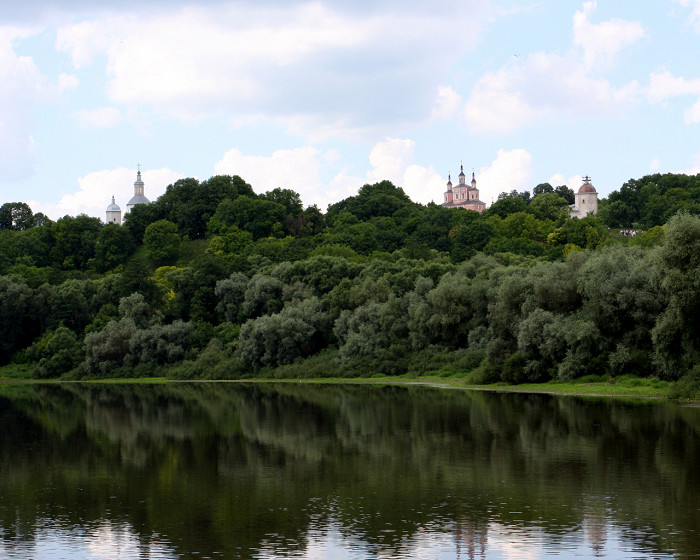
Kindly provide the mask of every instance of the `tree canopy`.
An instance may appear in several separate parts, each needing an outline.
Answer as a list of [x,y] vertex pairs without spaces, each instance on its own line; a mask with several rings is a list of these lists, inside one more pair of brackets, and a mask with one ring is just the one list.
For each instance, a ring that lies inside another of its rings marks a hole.
[[[259,195],[239,176],[215,176],[205,181],[182,179],[169,186],[157,201],[131,209],[122,227],[83,215],[47,221],[23,203],[6,203],[0,210],[0,360],[31,365],[35,376],[205,375],[215,358],[220,376],[241,377],[279,372],[301,376],[312,362],[327,375],[444,371],[460,371],[482,381],[527,381],[566,380],[586,375],[652,375],[677,380],[697,364],[700,341],[698,312],[699,177],[655,175],[629,181],[600,204],[600,214],[580,219],[569,217],[572,190],[541,183],[531,193],[504,192],[485,213],[413,203],[403,190],[387,181],[362,186],[356,195],[331,205],[325,213],[315,206],[304,208],[297,192],[281,187]],[[629,224],[650,227],[634,239],[620,236],[617,228]]]

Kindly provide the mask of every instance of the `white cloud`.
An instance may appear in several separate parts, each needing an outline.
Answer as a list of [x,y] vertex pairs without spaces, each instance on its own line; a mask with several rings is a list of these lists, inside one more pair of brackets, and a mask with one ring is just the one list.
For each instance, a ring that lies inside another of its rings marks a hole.
[[115,48],[120,41],[117,21],[125,27],[128,22],[135,26],[137,21],[133,18],[125,18],[123,16],[112,20],[111,24],[106,21],[98,20],[86,21],[59,28],[56,35],[56,50],[69,52],[73,65],[77,69],[84,68],[92,63],[96,55],[107,51],[111,48]]
[[527,80],[527,67],[512,67],[495,72],[487,74],[480,79],[474,87],[465,107],[465,116],[469,125],[477,132],[503,132],[516,129],[547,113],[547,107],[536,107],[534,103],[526,98],[520,90]]
[[611,68],[614,64],[616,55],[624,47],[638,41],[645,36],[645,30],[639,22],[632,22],[616,18],[596,24],[591,23],[591,16],[597,7],[597,1],[584,2],[583,10],[575,13],[573,20],[574,44],[582,48],[584,55],[584,63],[587,69]]
[[300,194],[305,205],[309,205],[314,203],[327,204],[326,195],[322,191],[321,175],[322,161],[326,157],[332,160],[337,157],[337,153],[323,154],[315,147],[308,146],[299,148],[275,151],[269,156],[244,155],[239,149],[232,149],[225,153],[220,161],[215,164],[215,174],[239,175],[259,193],[271,190],[275,188],[289,188]]
[[389,180],[400,186],[401,181],[406,168],[413,159],[413,155],[415,146],[415,142],[409,139],[386,138],[388,139],[375,145],[371,151],[369,158],[372,168],[367,177],[375,181]]
[[577,192],[583,183],[583,179],[582,175],[578,174],[566,178],[563,174],[559,173],[554,173],[547,182],[554,187],[564,185],[568,187]]
[[[57,204],[46,204],[36,201],[27,202],[34,212],[42,212],[54,220],[66,215],[75,216],[82,213],[100,218],[104,221],[106,207],[111,203],[111,197],[115,195],[115,202],[122,208],[122,216],[126,211],[126,203],[134,194],[133,186],[136,176],[136,170],[120,167],[115,169],[92,172],[78,179],[78,191],[71,193],[65,194]],[[167,185],[185,176],[166,168],[142,171],[142,177],[144,184],[145,196],[152,201],[164,193]]]
[[663,101],[671,97],[686,95],[700,95],[700,79],[687,80],[681,77],[680,78],[674,77],[669,71],[655,73],[650,75],[650,83],[646,93],[651,102],[656,102]]
[[462,98],[452,87],[446,86],[438,86],[438,96],[435,103],[432,116],[436,119],[449,119],[456,116],[458,113],[462,104]]
[[122,121],[122,116],[119,110],[114,107],[105,107],[92,110],[84,110],[76,111],[73,116],[80,124],[84,128],[107,128],[112,127],[118,124]]
[[[363,184],[388,180],[402,189],[415,202],[426,204],[433,202],[441,202],[447,179],[434,170],[432,166],[422,166],[414,161],[415,141],[408,139],[388,138],[373,147],[369,155],[369,169],[364,175],[354,174],[346,167],[336,168],[341,163],[336,152],[322,153],[316,148],[308,147],[277,151],[270,156],[256,156],[246,155],[235,149],[228,151],[215,167],[216,174],[238,174],[255,187],[258,193],[280,186],[293,189],[300,194],[305,205],[316,204],[324,210],[329,205],[356,194]],[[504,191],[530,189],[533,172],[531,155],[524,149],[498,150],[496,159],[490,165],[479,170],[476,177],[482,200],[488,204]],[[326,182],[321,176],[326,174],[333,178]]]
[[[273,152],[271,156],[246,155],[237,149],[229,150],[215,166],[216,174],[237,174],[251,184],[258,193],[278,187],[289,188],[299,193],[305,205],[317,204],[323,210],[330,204],[355,195],[363,184],[388,180],[400,187],[416,202],[426,204],[436,199],[441,199],[445,181],[432,167],[420,166],[414,162],[414,152],[415,142],[409,139],[388,138],[373,147],[369,155],[369,169],[364,175],[353,173],[351,169],[343,165],[339,152],[335,149],[324,152],[310,146]],[[325,176],[332,177],[326,181]]]
[[70,74],[62,73],[58,75],[57,86],[57,91],[59,95],[68,90],[76,88],[79,84],[79,80],[77,76]]
[[465,106],[465,114],[468,124],[477,132],[504,132],[516,129],[544,116],[564,112],[578,117],[607,115],[622,110],[637,98],[638,84],[631,82],[615,89],[606,79],[590,77],[585,67],[573,52],[566,55],[550,54],[541,52],[529,55],[524,63],[511,65],[496,72],[487,74],[477,82]]
[[596,6],[595,2],[586,2],[583,10],[574,16],[574,45],[582,49],[572,49],[564,54],[541,52],[532,53],[525,58],[514,61],[497,71],[486,73],[477,81],[465,106],[464,112],[468,125],[477,132],[505,132],[517,129],[539,118],[564,112],[579,117],[609,115],[622,110],[636,100],[639,88],[636,80],[615,88],[607,79],[594,75],[594,73],[612,66],[615,56],[623,47],[644,37],[644,31],[639,23],[616,19],[596,24],[590,23],[590,15]]
[[366,182],[376,182],[384,180],[389,180],[395,185],[402,188],[407,195],[415,202],[426,204],[435,200],[441,200],[445,182],[443,178],[431,167],[425,167],[414,163],[414,155],[415,141],[408,139],[387,138],[386,140],[375,145],[370,154],[370,162],[372,169],[367,173]]
[[509,192],[514,189],[519,191],[530,190],[533,174],[532,157],[530,153],[523,149],[515,149],[511,150],[498,150],[496,159],[487,167],[481,168],[476,176],[478,187],[480,191],[480,199],[488,205],[495,201],[501,192]]
[[682,173],[688,175],[692,175],[692,176],[700,174],[700,151],[692,159],[691,167],[675,171],[675,173]]
[[[700,79],[697,78],[688,80],[682,77],[676,77],[667,71],[656,73],[650,75],[650,82],[647,91],[647,97],[651,103],[665,102],[670,98],[688,95],[700,96]],[[700,98],[693,105],[685,109],[684,114],[684,120],[686,124],[695,124],[700,123]]]
[[[141,13],[139,18],[121,15],[64,26],[57,31],[57,50],[68,53],[77,69],[106,60],[107,92],[112,103],[151,106],[160,114],[183,119],[196,119],[225,113],[231,123],[245,122],[257,114],[284,124],[309,140],[344,133],[395,129],[397,124],[423,121],[431,115],[435,84],[451,64],[478,42],[480,31],[494,14],[489,0],[477,0],[466,5],[451,6],[449,10],[430,9],[420,4],[398,11],[392,3],[379,3],[367,11],[320,2],[283,4],[274,7],[241,3],[212,6],[191,6],[175,10]],[[470,32],[461,36],[458,44],[444,40],[445,30],[459,19],[470,21]],[[441,111],[454,110],[454,92],[441,91]]]
[[50,87],[48,80],[42,74],[31,57],[16,55],[12,41],[28,35],[28,31],[23,29],[0,27],[0,166],[3,170],[2,182],[25,178],[32,174],[35,161],[36,147],[30,135],[32,119],[31,111],[34,103],[45,97]]
[[697,31],[700,31],[700,0],[673,0],[683,6],[691,9],[691,13],[689,17],[689,22],[694,25]]
[[435,202],[442,203],[446,180],[430,166],[428,168],[414,164],[407,167],[404,173],[403,182],[403,189],[410,198],[415,202],[426,204],[430,202]]
[[699,100],[684,111],[684,119],[686,124],[695,124],[700,123],[700,100]]

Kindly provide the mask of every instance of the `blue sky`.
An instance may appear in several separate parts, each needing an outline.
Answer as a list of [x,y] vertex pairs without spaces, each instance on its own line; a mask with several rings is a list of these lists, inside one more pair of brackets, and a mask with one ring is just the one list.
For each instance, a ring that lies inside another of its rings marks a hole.
[[176,179],[238,173],[260,193],[279,186],[299,191],[305,205],[325,206],[355,193],[364,183],[390,179],[418,202],[441,201],[448,173],[457,176],[461,164],[476,175],[482,198],[489,205],[501,191],[528,190],[545,181],[577,188],[586,173],[603,197],[626,181],[654,172],[700,173],[700,0],[589,1],[439,0],[428,3],[410,0],[190,2],[113,0],[8,1],[0,7],[0,202],[23,201],[53,218],[84,213],[102,218],[112,195],[123,208],[132,195],[137,163],[141,163],[147,197],[155,200]]

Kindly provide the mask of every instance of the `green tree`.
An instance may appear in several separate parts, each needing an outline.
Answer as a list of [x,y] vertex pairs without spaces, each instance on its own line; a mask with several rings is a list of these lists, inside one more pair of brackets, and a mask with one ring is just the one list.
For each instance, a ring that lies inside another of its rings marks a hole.
[[211,238],[209,246],[207,250],[212,253],[218,255],[237,255],[248,254],[252,250],[253,242],[253,237],[251,233],[240,229],[236,226],[230,226],[225,229],[218,229],[219,233]]
[[519,196],[512,196],[508,195],[501,197],[500,194],[498,200],[491,205],[484,213],[484,217],[493,216],[497,216],[504,218],[512,214],[526,211],[528,204]]
[[189,346],[189,337],[195,326],[191,323],[177,320],[171,324],[164,325],[158,324],[153,325],[146,329],[136,330],[130,341],[127,362],[131,364],[169,364],[181,360]]
[[129,212],[125,214],[123,221],[123,227],[130,231],[134,240],[138,243],[142,243],[146,229],[149,225],[159,220],[167,218],[167,210],[162,203],[157,202],[150,204],[140,204],[133,207]]
[[568,204],[567,200],[558,195],[553,192],[545,192],[547,193],[538,194],[533,198],[527,210],[534,214],[538,220],[556,220],[560,217],[562,213],[566,213],[568,209]]
[[154,309],[145,300],[142,294],[136,292],[128,296],[122,297],[119,301],[118,312],[120,317],[131,320],[138,328],[147,328],[154,318]]
[[221,175],[212,177],[208,180],[200,182],[192,178],[182,179],[167,187],[166,192],[157,201],[158,207],[162,209],[163,217],[176,224],[181,235],[194,239],[206,237],[208,221],[213,217],[220,203],[226,200],[235,200],[241,196],[258,199],[251,186],[238,176]]
[[32,291],[25,283],[6,276],[0,276],[0,364],[8,363],[11,357],[24,341],[24,327],[28,312],[29,302],[32,296]]
[[86,371],[90,374],[96,374],[104,376],[125,365],[125,360],[129,354],[131,340],[137,330],[136,326],[131,319],[124,318],[118,321],[111,321],[100,331],[87,334],[84,340],[86,353],[85,364]]
[[211,232],[218,233],[231,226],[236,226],[241,229],[250,232],[255,240],[265,237],[283,235],[283,224],[285,217],[285,207],[281,204],[270,200],[260,199],[244,195],[232,200],[224,200],[217,207],[210,226]]
[[237,351],[239,357],[244,364],[256,369],[263,367],[272,367],[293,362],[296,358],[310,356],[325,347],[329,328],[329,321],[318,298],[313,297],[293,306],[286,307],[278,313],[247,321],[241,329]]
[[34,371],[34,377],[45,378],[57,377],[70,371],[77,366],[83,359],[82,343],[74,332],[65,327],[60,327],[53,331],[49,331],[42,337],[41,350],[38,354],[39,361]]
[[246,287],[243,301],[241,305],[241,309],[244,315],[249,318],[255,318],[262,315],[279,312],[282,307],[282,299],[283,283],[277,278],[268,275],[260,274],[256,274],[249,282]]
[[110,224],[100,230],[95,246],[95,254],[93,265],[98,272],[105,272],[114,268],[120,264],[123,264],[134,251],[136,246],[133,238],[129,230],[118,225]]
[[246,275],[240,272],[234,272],[230,277],[216,282],[215,294],[218,299],[217,312],[222,316],[225,321],[234,322],[238,322],[241,315],[241,307],[244,301],[249,279]]
[[575,193],[572,189],[565,185],[561,185],[556,187],[553,192],[557,194],[561,197],[565,199],[569,205],[573,205],[575,202]]
[[666,239],[661,251],[662,266],[661,287],[669,297],[669,305],[659,318],[652,332],[652,336],[657,359],[665,378],[676,379],[690,369],[691,365],[698,363],[698,354],[700,350],[700,217],[682,213],[673,217],[666,227]]
[[326,218],[333,226],[336,216],[342,212],[349,212],[361,220],[367,220],[373,217],[389,217],[403,208],[414,204],[401,188],[395,186],[388,180],[373,184],[366,184],[360,188],[358,195],[350,197],[330,206]]
[[21,231],[34,227],[35,223],[32,210],[26,203],[20,202],[9,202],[0,206],[0,229],[18,230]]
[[494,235],[497,233],[495,227],[488,221],[479,217],[475,211],[476,215],[468,225],[457,226],[456,231],[452,239],[452,249],[451,254],[454,262],[460,262],[468,259],[484,249]]
[[158,220],[147,227],[144,234],[143,242],[151,260],[158,265],[172,264],[177,257],[181,240],[178,234],[178,228],[176,224],[167,220]]
[[303,210],[302,202],[300,195],[291,189],[276,188],[265,193],[262,198],[273,202],[279,204],[284,207],[286,214],[292,216],[297,216],[301,214]]
[[546,182],[547,183],[542,183],[533,188],[533,194],[535,197],[539,195],[549,193],[553,193],[554,189],[552,185]]
[[96,291],[94,283],[89,280],[70,279],[57,286],[55,294],[55,300],[51,310],[50,325],[53,329],[63,325],[76,332],[81,332],[90,321],[90,303]]
[[55,243],[51,251],[51,258],[56,265],[66,270],[85,270],[95,255],[95,246],[98,235],[103,225],[99,219],[82,214],[74,218],[66,216],[58,220],[51,225],[52,232]]

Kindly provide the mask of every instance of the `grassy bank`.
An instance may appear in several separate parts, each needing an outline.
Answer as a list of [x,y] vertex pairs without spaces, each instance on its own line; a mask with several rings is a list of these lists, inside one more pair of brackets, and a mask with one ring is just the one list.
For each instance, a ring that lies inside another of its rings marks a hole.
[[[538,383],[512,385],[504,383],[482,384],[473,384],[459,378],[454,378],[423,376],[418,377],[410,376],[375,376],[370,378],[324,378],[296,380],[274,379],[268,379],[264,381],[277,382],[312,383],[330,383],[337,384],[350,383],[373,384],[421,384],[444,388],[532,393],[540,393],[568,395],[652,398],[672,398],[672,390],[673,384],[655,379],[643,379],[630,376],[618,379],[613,382],[584,380],[565,383],[560,382]],[[248,381],[262,381],[258,379]]]
[[408,375],[396,376],[376,375],[372,377],[327,377],[296,379],[290,378],[254,378],[234,380],[182,380],[163,377],[97,379],[93,380],[69,381],[59,379],[43,380],[30,379],[27,371],[6,367],[0,368],[0,384],[61,382],[96,383],[140,383],[199,382],[228,382],[241,383],[264,382],[288,383],[357,384],[397,385],[420,384],[443,388],[534,393],[542,393],[566,395],[673,399],[679,396],[675,390],[676,383],[671,383],[653,378],[641,378],[630,376],[608,379],[592,376],[569,382],[558,382],[519,384],[515,385],[503,383],[477,384],[464,377],[426,376]]

